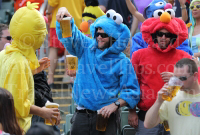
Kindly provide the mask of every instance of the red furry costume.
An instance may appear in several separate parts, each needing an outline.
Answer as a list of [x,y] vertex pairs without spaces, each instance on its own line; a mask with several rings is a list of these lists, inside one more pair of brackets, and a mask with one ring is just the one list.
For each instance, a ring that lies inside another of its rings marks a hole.
[[[159,17],[161,18],[152,18],[148,19],[143,23],[141,28],[142,32],[142,36],[144,40],[148,43],[148,48],[142,49],[135,52],[134,53],[132,57],[132,63],[134,67],[137,74],[139,85],[140,83],[141,94],[141,98],[139,104],[138,102],[138,107],[140,110],[147,111],[154,103],[157,97],[157,92],[161,89],[164,84],[164,82],[161,77],[160,73],[165,72],[173,72],[174,66],[174,64],[178,61],[183,58],[190,58],[192,57],[185,52],[181,50],[177,50],[176,47],[180,45],[188,36],[188,32],[185,23],[181,20],[177,18],[171,18],[171,15],[168,21],[166,22],[166,17],[163,21],[162,15],[166,13],[166,12]],[[154,43],[154,41],[152,38],[151,34],[157,33],[155,32],[164,28],[164,29],[168,30],[170,33],[177,35],[177,38],[175,42],[170,44],[165,50],[161,50],[158,44],[159,43]]]

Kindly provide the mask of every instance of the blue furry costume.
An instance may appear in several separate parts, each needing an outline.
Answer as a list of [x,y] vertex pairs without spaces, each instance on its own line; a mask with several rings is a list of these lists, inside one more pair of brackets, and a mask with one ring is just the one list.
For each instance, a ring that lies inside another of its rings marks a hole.
[[[153,0],[145,9],[143,15],[146,19],[152,17],[154,12],[155,11],[159,9],[164,9],[167,3],[163,0]],[[132,56],[133,52],[134,52],[140,49],[147,48],[148,44],[142,39],[142,33],[140,32],[136,33],[132,38],[132,46],[130,50],[130,58],[132,58]],[[178,47],[177,48],[177,49],[182,50],[193,56],[193,53],[191,49],[188,44],[188,39],[187,39]]]
[[[86,36],[78,30],[74,23],[73,19],[71,20],[72,32],[72,37],[66,38],[62,38],[62,34],[60,26],[60,23],[56,22],[56,30],[58,38],[69,52],[71,54],[78,57],[78,71],[76,75],[76,79],[74,83],[73,97],[75,101],[79,106],[95,111],[113,103],[119,98],[123,99],[127,103],[130,108],[134,108],[137,103],[138,103],[140,95],[140,90],[134,69],[130,61],[122,52],[126,47],[128,43],[130,36],[130,32],[127,26],[123,24],[118,24],[112,19],[105,15],[100,17],[90,26],[90,30],[93,38],[91,39]],[[117,40],[110,47],[102,51],[98,48],[98,44],[95,35],[98,27],[101,27],[107,35],[114,38]]]

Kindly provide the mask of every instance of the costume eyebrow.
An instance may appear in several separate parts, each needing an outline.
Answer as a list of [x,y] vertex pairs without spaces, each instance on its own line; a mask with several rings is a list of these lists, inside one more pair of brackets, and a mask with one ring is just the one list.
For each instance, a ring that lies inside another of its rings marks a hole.
[[84,16],[89,17],[96,19],[97,18],[94,14],[88,13],[84,13],[83,12],[82,17],[86,17]]

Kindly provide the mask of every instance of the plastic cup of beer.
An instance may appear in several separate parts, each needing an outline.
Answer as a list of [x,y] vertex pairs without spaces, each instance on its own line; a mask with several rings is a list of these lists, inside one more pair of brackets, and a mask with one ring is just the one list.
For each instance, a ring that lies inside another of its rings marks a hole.
[[70,55],[66,55],[66,65],[68,70],[77,70],[78,62],[78,58],[76,56]]
[[167,101],[171,101],[173,97],[175,97],[177,92],[178,92],[183,85],[183,83],[179,78],[172,76],[174,77],[171,77],[168,84],[168,88],[166,89],[168,89],[167,93],[166,93],[162,95],[162,99],[163,99]]
[[166,121],[163,121],[163,124],[165,131],[170,131],[170,130],[169,126],[168,121],[164,120]]
[[108,122],[108,118],[104,118],[102,115],[101,113],[100,115],[100,110],[98,110],[97,113],[98,113],[97,116],[96,126],[96,130],[101,131],[106,131],[106,127]]
[[71,23],[70,24],[71,17],[64,17],[61,21],[60,23],[62,32],[62,37],[64,38],[71,37],[72,36]]
[[[47,101],[45,105],[46,108],[58,108],[59,106],[59,104],[55,103],[54,103]],[[54,126],[56,123],[56,119],[52,118],[52,122],[51,124],[50,120],[46,119],[45,120],[45,124],[48,125],[52,126],[52,124],[53,123]],[[56,114],[56,116],[57,116],[57,115]]]

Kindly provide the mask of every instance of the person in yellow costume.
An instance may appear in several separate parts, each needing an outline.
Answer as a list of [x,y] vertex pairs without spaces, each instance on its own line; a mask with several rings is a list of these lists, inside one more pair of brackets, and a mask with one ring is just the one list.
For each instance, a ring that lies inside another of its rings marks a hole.
[[[41,68],[35,53],[36,49],[40,48],[40,47],[44,41],[45,37],[47,33],[45,21],[42,15],[36,9],[38,4],[34,3],[27,2],[27,7],[23,7],[17,10],[13,16],[11,20],[9,30],[10,30],[10,34],[13,39],[10,45],[6,47],[6,49],[0,52],[0,87],[7,89],[13,96],[16,115],[21,128],[26,132],[31,126],[31,122],[32,114],[37,115],[46,119],[57,118],[57,124],[59,124],[60,116],[59,110],[55,108],[53,109],[45,108],[41,108],[34,105],[34,85],[33,74],[36,69]],[[53,115],[59,115],[57,116]]]

